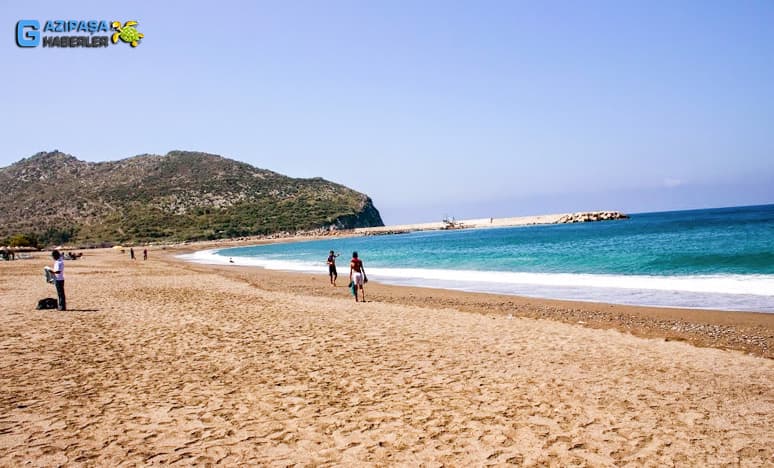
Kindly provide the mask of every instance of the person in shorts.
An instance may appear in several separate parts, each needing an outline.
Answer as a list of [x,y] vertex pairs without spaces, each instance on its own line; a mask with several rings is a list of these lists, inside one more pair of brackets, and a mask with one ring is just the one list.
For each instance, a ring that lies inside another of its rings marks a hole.
[[364,287],[364,283],[368,282],[363,263],[358,256],[358,252],[354,251],[352,255],[350,266],[350,281],[353,282],[355,301],[358,302],[357,288],[361,291],[362,298],[362,302],[365,302]]

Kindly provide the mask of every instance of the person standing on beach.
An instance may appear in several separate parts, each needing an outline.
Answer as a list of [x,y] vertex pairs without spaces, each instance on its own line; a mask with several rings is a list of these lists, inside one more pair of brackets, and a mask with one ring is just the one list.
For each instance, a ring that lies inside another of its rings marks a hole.
[[135,260],[135,256],[134,251],[132,247],[130,247],[130,259]]
[[143,259],[144,261],[147,260],[148,256],[147,248],[144,248],[143,251]]
[[55,280],[54,282],[58,297],[58,310],[62,311],[66,311],[66,301],[64,285],[64,261],[63,257],[58,250],[52,250],[52,256],[54,260],[53,272],[55,276]]
[[332,250],[331,250],[327,259],[327,263],[329,270],[330,282],[332,286],[336,287],[337,271],[335,262],[335,258],[339,256]]
[[352,255],[350,266],[350,282],[353,282],[355,301],[358,302],[357,289],[361,290],[362,298],[362,302],[365,302],[364,287],[364,283],[368,281],[365,272],[363,262],[358,257],[358,252],[354,251]]

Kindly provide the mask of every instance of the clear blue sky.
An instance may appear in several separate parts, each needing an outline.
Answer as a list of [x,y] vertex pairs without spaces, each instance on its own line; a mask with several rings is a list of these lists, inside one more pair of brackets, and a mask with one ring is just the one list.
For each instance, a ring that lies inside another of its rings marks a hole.
[[[593,209],[618,209],[630,212],[774,202],[774,1],[642,1],[638,2],[390,1],[240,2],[3,2],[0,13],[5,34],[0,49],[4,86],[0,87],[0,168],[42,150],[58,149],[88,161],[114,160],[139,154],[184,149],[211,152],[296,177],[320,176],[370,194],[388,224],[434,220],[446,215],[461,217],[505,216]],[[18,19],[134,19],[146,37],[138,48],[112,46],[107,49],[19,49],[14,41]]]

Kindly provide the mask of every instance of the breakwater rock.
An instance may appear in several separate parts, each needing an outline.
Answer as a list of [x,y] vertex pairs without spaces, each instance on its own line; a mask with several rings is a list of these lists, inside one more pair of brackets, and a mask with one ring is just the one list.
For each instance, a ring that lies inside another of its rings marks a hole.
[[614,220],[629,219],[629,216],[623,213],[616,211],[596,211],[594,212],[582,212],[569,214],[561,216],[556,222],[557,224],[570,223],[592,222]]

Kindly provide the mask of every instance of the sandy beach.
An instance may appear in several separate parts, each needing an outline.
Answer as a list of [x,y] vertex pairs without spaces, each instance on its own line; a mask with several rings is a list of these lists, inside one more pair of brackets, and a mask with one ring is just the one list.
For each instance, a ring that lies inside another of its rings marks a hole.
[[761,466],[774,465],[774,314],[644,308],[556,301],[368,284],[366,304],[355,304],[345,287],[331,288],[324,270],[319,276],[189,264],[173,259],[174,250],[151,250],[149,261],[131,260],[113,250],[98,250],[66,263],[67,312],[33,310],[39,298],[57,296],[41,274],[51,257],[42,252],[27,260],[0,263],[0,466],[197,464],[252,465],[442,466],[535,465],[580,466],[647,465],[717,466],[722,465]]

